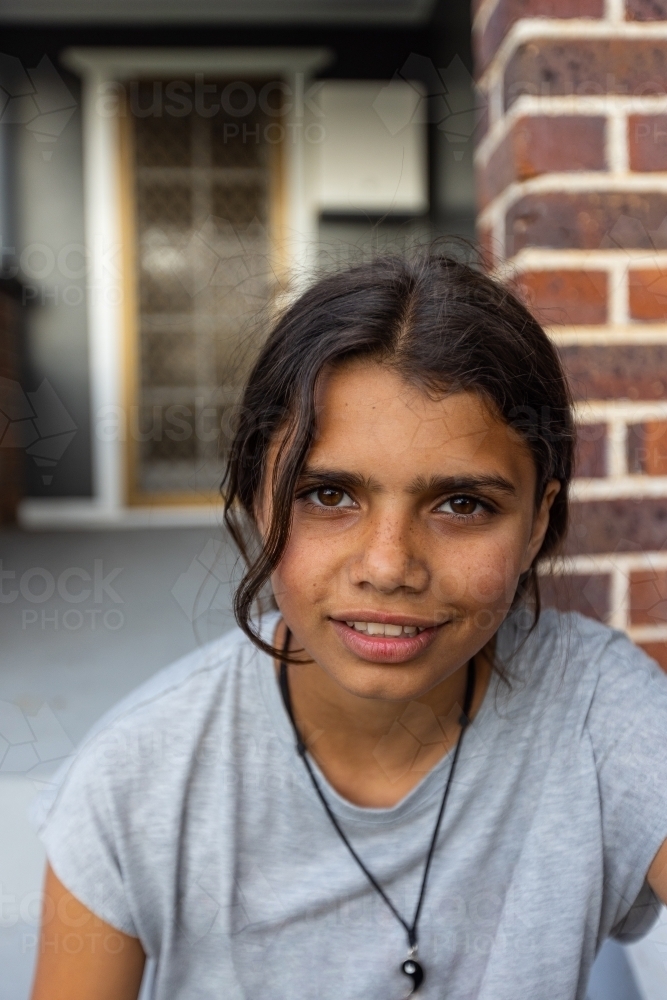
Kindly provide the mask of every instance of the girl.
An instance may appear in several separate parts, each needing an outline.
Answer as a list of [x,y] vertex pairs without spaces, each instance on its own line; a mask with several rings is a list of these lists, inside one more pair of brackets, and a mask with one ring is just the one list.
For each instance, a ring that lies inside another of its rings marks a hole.
[[[290,307],[269,336],[247,384],[224,486],[226,524],[248,563],[234,602],[239,628],[157,674],[101,722],[79,753],[41,822],[48,856],[43,937],[32,1000],[135,1000],[147,955],[153,960],[152,996],[158,1000],[398,1000],[413,993],[434,1000],[583,1000],[594,955],[607,935],[629,939],[647,930],[667,889],[667,676],[621,634],[583,617],[540,611],[536,566],[556,550],[566,531],[573,444],[570,398],[558,357],[540,326],[508,291],[469,267],[445,256],[382,259],[321,280]],[[258,600],[269,585],[277,612],[258,614]]]

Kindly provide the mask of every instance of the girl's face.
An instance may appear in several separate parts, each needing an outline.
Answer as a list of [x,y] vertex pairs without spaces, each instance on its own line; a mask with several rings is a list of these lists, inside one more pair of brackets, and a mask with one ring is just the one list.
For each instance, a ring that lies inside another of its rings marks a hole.
[[352,695],[402,701],[420,697],[459,668],[491,639],[509,610],[520,575],[529,568],[542,543],[558,481],[550,482],[539,508],[535,507],[536,472],[529,450],[515,432],[495,417],[477,395],[463,391],[436,401],[377,363],[356,361],[336,369],[323,378],[317,395],[318,431],[299,484],[289,544],[271,580],[276,600],[295,641],[330,677]]

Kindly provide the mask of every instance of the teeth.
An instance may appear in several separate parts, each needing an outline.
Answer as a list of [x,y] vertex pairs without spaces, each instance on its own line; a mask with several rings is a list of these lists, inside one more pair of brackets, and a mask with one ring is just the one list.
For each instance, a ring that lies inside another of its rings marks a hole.
[[387,624],[371,622],[360,622],[346,621],[347,626],[365,634],[378,636],[382,635],[392,637],[409,636],[413,636],[424,630],[423,627],[412,625]]

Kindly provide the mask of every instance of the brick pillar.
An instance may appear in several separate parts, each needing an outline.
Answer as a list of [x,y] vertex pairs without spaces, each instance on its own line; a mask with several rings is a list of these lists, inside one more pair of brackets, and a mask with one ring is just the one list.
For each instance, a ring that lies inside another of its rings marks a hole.
[[573,496],[573,523],[566,550],[546,588],[550,596],[624,629],[667,670],[667,0],[481,0],[474,11],[474,39],[479,84],[488,104],[476,154],[480,234],[500,269],[514,274],[526,300],[561,349],[577,402],[580,442]]

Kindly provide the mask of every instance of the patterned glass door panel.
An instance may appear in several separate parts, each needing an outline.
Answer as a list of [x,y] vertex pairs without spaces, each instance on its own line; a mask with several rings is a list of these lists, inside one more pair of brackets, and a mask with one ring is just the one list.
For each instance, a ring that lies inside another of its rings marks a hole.
[[[148,494],[166,501],[206,495],[218,489],[242,381],[255,354],[277,286],[271,251],[275,246],[280,135],[279,108],[271,107],[267,98],[257,104],[262,82],[215,83],[216,93],[206,90],[206,104],[190,100],[171,105],[159,99],[168,86],[161,81],[135,81],[130,88],[129,117],[132,127],[138,330],[136,406],[131,407],[130,435],[133,446],[131,499],[140,500]],[[197,82],[180,83],[181,93],[196,93]]]

